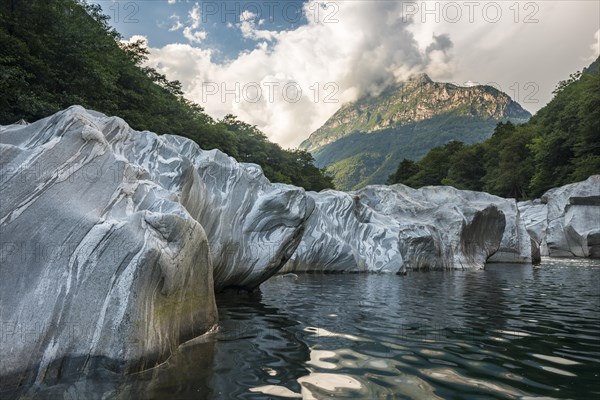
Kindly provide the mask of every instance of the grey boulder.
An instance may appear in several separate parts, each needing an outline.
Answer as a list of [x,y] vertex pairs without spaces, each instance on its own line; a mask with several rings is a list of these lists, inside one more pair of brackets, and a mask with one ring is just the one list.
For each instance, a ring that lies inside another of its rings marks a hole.
[[[402,185],[367,187],[357,192],[360,200],[375,210],[397,221],[405,237],[404,242],[415,243],[409,249],[410,257],[405,257],[411,266],[416,267],[424,263],[413,261],[428,254],[431,259],[423,264],[439,268],[483,268],[485,262],[531,263],[531,244],[524,225],[521,221],[515,201],[480,192],[461,190],[445,186],[431,186],[415,189]],[[436,250],[422,253],[414,250],[415,246],[424,247],[426,243],[427,248]]]
[[219,151],[204,151],[188,138],[133,131],[124,121],[76,106],[29,125],[18,124],[0,127],[1,182],[0,223],[0,318],[3,323],[0,368],[4,386],[30,379],[45,380],[70,370],[83,370],[99,362],[119,371],[136,371],[151,367],[166,359],[180,343],[211,331],[218,321],[213,292],[231,286],[252,289],[278,271],[298,245],[311,204],[302,188],[268,182],[257,165],[239,163]]
[[594,175],[583,181],[548,190],[539,200],[518,203],[531,238],[539,244],[542,256],[600,258],[600,175]]
[[[171,192],[153,180],[143,166],[132,163],[112,148],[110,141],[131,140],[124,132],[122,122],[78,107],[72,108],[32,124],[0,127],[0,156],[2,160],[0,219],[1,276],[0,281],[0,318],[3,324],[0,365],[2,388],[32,380],[50,380],[58,375],[84,371],[98,362],[115,371],[137,371],[151,367],[165,360],[182,342],[210,331],[218,321],[213,292],[212,262],[205,231]],[[182,163],[177,180],[185,174],[193,174],[192,166]]]
[[402,259],[399,249],[397,224],[360,202],[357,197],[347,193],[331,190],[326,190],[319,193],[309,192],[309,197],[314,203],[314,208],[306,223],[306,227],[299,246],[289,262],[280,272],[388,272],[397,273],[402,266]]
[[486,262],[530,263],[532,259],[531,240],[520,218],[516,202],[479,192],[462,191],[449,187],[428,187],[417,190],[401,185],[388,186],[370,186],[356,192],[348,193],[329,190],[318,193],[309,193],[316,206],[307,221],[305,231],[297,250],[281,272],[303,271],[318,272],[402,272],[408,269],[460,269],[483,268]]

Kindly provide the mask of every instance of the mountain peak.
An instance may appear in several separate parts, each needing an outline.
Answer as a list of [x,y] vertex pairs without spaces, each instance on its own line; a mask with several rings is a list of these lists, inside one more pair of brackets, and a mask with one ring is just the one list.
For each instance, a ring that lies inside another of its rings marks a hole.
[[425,73],[418,73],[409,77],[407,81],[411,82],[422,83],[433,83],[433,80]]
[[425,73],[419,73],[385,90],[377,96],[364,96],[354,102],[343,105],[326,123],[301,144],[301,148],[313,151],[344,136],[357,132],[372,133],[404,125],[416,123],[445,115],[468,118],[499,121],[509,119],[524,122],[532,116],[506,94],[490,86],[477,86],[463,87],[448,83],[435,82]]
[[459,140],[468,143],[480,142],[491,136],[497,123],[508,120],[517,123],[526,122],[531,115],[506,94],[490,86],[461,87],[453,84],[432,81],[427,74],[421,73],[387,88],[376,96],[365,95],[354,102],[343,105],[326,123],[301,144],[301,148],[312,152],[319,167],[326,167],[333,174],[336,187],[346,191],[370,184],[382,184],[403,158],[419,158],[432,148],[446,143],[451,140]]

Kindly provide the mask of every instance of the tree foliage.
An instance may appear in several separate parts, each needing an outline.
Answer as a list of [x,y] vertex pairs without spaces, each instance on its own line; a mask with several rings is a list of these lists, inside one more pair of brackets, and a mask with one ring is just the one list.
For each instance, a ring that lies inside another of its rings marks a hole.
[[404,158],[400,163],[395,173],[389,176],[387,183],[392,184],[395,182],[401,182],[405,181],[412,176],[419,172],[419,167],[415,161],[408,159]]
[[218,122],[206,114],[201,106],[184,98],[181,83],[169,80],[154,69],[142,66],[149,52],[143,42],[123,43],[120,36],[108,23],[108,18],[98,5],[82,3],[76,0],[30,1],[8,0],[0,3],[0,109],[0,124],[9,124],[21,119],[34,121],[76,104],[108,114],[122,117],[136,130],[149,130],[161,134],[175,134],[191,138],[204,149],[219,149],[241,161],[259,164],[267,177],[273,181],[296,184],[310,190],[319,190],[332,186],[331,178],[313,164],[312,155],[302,151],[288,151],[271,142],[256,128],[229,116]]
[[568,79],[559,83],[552,101],[543,108],[526,124],[516,126],[510,123],[499,123],[491,138],[482,143],[470,145],[454,142],[432,149],[425,157],[411,165],[412,173],[406,174],[407,164],[403,161],[395,174],[390,175],[388,183],[402,183],[415,187],[440,184],[450,185],[461,189],[482,190],[501,196],[521,199],[538,197],[550,188],[585,179],[591,175],[600,173],[600,78],[597,59],[588,69],[571,75]]

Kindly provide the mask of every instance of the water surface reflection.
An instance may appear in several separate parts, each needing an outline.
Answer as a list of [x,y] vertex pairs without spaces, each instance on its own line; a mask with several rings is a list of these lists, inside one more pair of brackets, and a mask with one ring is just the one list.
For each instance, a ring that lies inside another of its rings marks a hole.
[[220,331],[198,343],[189,344],[160,368],[121,380],[117,377],[104,375],[77,377],[51,387],[31,389],[28,395],[40,398],[141,398],[164,399],[182,398],[215,399],[313,398],[468,399],[568,398],[587,399],[600,397],[600,264],[586,261],[545,260],[541,268],[519,265],[491,265],[484,271],[462,271],[413,273],[406,276],[386,275],[300,275],[296,277],[275,277],[261,286],[260,292],[249,294],[226,293],[218,296]]

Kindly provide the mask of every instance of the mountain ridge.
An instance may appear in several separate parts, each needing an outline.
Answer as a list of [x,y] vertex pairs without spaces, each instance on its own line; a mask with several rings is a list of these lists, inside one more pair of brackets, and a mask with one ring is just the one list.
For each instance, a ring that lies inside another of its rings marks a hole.
[[[469,143],[481,142],[491,135],[496,124],[501,121],[526,122],[532,115],[506,94],[491,86],[481,85],[466,87],[455,85],[451,83],[435,82],[425,74],[418,74],[405,81],[396,84],[384,90],[377,96],[365,96],[343,106],[306,140],[299,147],[312,153],[318,166],[327,168],[333,176],[336,187],[344,190],[357,189],[367,184],[384,183],[387,176],[403,157],[418,159],[430,149],[452,140],[459,140]],[[348,178],[350,165],[339,165],[340,162],[352,157],[359,162],[356,157],[368,150],[365,156],[373,161],[360,175]]]
[[433,185],[448,185],[465,190],[485,191],[495,195],[520,199],[533,199],[541,196],[551,188],[585,180],[590,176],[600,174],[600,56],[588,67],[570,74],[567,78],[558,82],[552,99],[525,124],[516,126],[512,124],[498,124],[490,138],[479,144],[449,143],[433,149],[419,161],[402,159],[393,175],[389,177],[389,184],[401,183],[415,188]]

